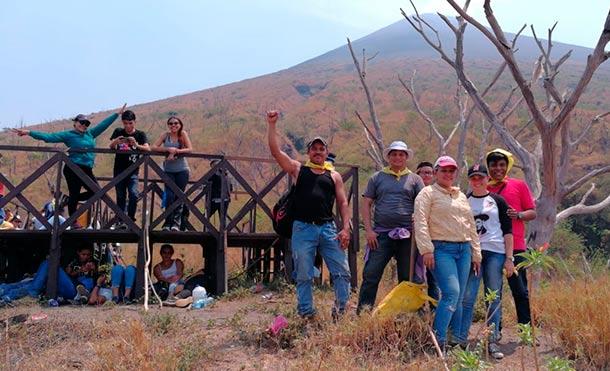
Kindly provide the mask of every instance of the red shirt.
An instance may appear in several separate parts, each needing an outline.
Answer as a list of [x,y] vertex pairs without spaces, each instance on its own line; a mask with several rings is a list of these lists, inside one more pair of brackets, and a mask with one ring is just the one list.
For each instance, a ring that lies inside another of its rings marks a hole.
[[[526,183],[522,180],[513,178],[507,178],[504,182],[494,186],[489,185],[488,190],[493,193],[498,193],[505,199],[509,206],[519,212],[531,209],[535,209],[535,204],[530,190]],[[523,220],[517,219],[512,219],[512,230],[514,241],[514,251],[526,251],[525,232],[525,224]]]

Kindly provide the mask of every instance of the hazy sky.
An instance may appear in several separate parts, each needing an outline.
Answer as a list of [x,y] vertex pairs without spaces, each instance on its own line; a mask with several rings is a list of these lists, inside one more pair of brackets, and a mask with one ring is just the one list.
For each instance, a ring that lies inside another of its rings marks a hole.
[[[343,45],[347,35],[354,40],[401,19],[399,8],[412,11],[407,0],[228,0],[222,1],[192,0],[166,1],[156,0],[54,1],[4,0],[0,6],[0,127],[14,126],[22,121],[27,124],[119,107],[124,102],[131,104],[143,103],[224,84],[284,69]],[[561,20],[554,34],[555,40],[592,47],[599,36],[610,5],[607,0],[493,0],[492,5],[505,30],[515,32],[523,23],[534,24],[542,35],[557,20]],[[444,0],[414,0],[421,13],[439,11],[448,15],[453,14]],[[482,0],[472,0],[471,13],[482,19]]]

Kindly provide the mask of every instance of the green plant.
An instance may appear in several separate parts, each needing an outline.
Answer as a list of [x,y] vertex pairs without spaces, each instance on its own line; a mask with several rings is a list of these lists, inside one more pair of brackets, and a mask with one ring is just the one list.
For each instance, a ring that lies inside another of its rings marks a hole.
[[452,371],[463,371],[470,370],[474,371],[481,370],[485,370],[491,368],[490,364],[481,359],[481,347],[477,347],[478,349],[474,351],[468,350],[464,350],[459,348],[452,351],[451,354],[454,359],[454,363],[452,366]]
[[517,324],[517,334],[522,344],[525,345],[530,346],[534,344],[534,338],[532,332],[532,328],[530,324],[529,323],[527,324]]
[[573,366],[573,361],[557,357],[553,357],[549,359],[547,363],[547,367],[549,371],[575,371],[575,368]]
[[172,327],[172,326],[176,324],[177,320],[176,316],[172,314],[168,313],[157,313],[153,314],[145,314],[143,318],[146,325],[154,330],[156,334],[160,335],[164,335],[168,333]]

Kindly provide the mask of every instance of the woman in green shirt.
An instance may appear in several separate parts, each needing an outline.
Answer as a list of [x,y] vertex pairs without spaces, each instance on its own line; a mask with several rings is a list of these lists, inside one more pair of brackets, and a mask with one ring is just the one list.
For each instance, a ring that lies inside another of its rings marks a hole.
[[[12,129],[13,132],[20,136],[24,136],[28,135],[35,139],[43,141],[47,143],[63,143],[71,149],[88,149],[95,148],[96,142],[96,138],[104,132],[119,116],[125,109],[126,103],[118,113],[114,113],[96,125],[89,129],[91,123],[85,115],[79,114],[73,120],[73,129],[54,133],[48,133],[24,129]],[[83,201],[88,199],[92,196],[94,192],[88,188],[85,184],[68,166],[64,166],[63,172],[67,182],[69,193],[68,208],[70,216],[75,212],[79,201]],[[94,165],[95,153],[91,152],[70,152],[68,158],[95,182],[97,182],[92,170]],[[87,190],[83,193],[80,193],[82,186]]]

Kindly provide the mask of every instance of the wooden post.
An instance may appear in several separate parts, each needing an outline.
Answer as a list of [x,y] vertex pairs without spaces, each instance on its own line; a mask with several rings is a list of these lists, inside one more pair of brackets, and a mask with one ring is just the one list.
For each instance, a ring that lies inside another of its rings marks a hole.
[[353,291],[358,287],[358,278],[357,255],[360,249],[359,246],[359,204],[358,167],[352,167],[352,182],[351,186],[352,190],[352,238],[348,250],[348,260],[350,268],[351,278],[351,285]]
[[[146,219],[150,217],[147,215],[148,203],[147,191],[142,197],[142,228],[139,235],[139,238],[137,254],[137,272],[135,286],[135,297],[140,299],[144,294],[144,290],[149,289],[144,286],[144,282],[146,254],[145,250],[147,247],[144,240],[145,236],[144,229],[149,227]],[[143,189],[146,190],[148,186],[148,162],[150,158],[149,156],[144,163],[144,168]],[[151,216],[153,211],[154,198],[150,210]],[[147,253],[152,254],[152,248]],[[153,198],[154,196],[154,189],[153,192]],[[150,235],[150,230],[148,232]]]
[[[54,203],[55,201],[54,215],[50,245],[47,282],[47,296],[51,298],[57,298],[57,284],[58,272],[61,256],[61,240],[59,234],[60,230],[59,225],[59,214],[61,205],[60,204],[60,194],[62,165],[62,161],[58,161],[56,167],[57,168],[56,175],[56,180],[54,192]],[[74,299],[72,298],[64,298],[67,299]]]
[[[227,280],[226,257],[226,241],[227,235],[226,222],[227,206],[225,202],[220,202],[219,219],[219,232],[216,241],[216,258],[214,263],[215,273],[214,285],[215,287],[215,295],[221,295],[227,291]],[[224,200],[228,191],[226,173],[223,166],[221,169],[221,200]],[[223,165],[227,164],[224,158],[222,161]]]

